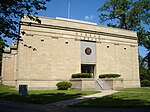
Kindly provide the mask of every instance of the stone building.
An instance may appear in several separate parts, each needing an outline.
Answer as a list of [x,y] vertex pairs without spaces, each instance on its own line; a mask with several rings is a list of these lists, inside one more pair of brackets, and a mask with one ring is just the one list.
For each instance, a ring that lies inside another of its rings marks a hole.
[[88,22],[74,20],[61,18],[53,18],[39,17],[41,24],[34,22],[27,18],[22,19],[20,30],[21,39],[18,43],[14,43],[11,47],[5,49],[5,51],[3,54],[3,59],[2,72],[3,84],[8,85],[13,85],[17,87],[21,84],[27,84],[30,89],[56,89],[56,83],[60,81],[70,81],[71,75],[75,73],[79,73],[90,72],[93,76],[93,81],[97,80],[100,74],[105,74],[116,73],[121,75],[122,83],[123,88],[140,87],[139,73],[138,56],[138,52],[137,33],[130,31],[121,29],[99,26],[97,24]]

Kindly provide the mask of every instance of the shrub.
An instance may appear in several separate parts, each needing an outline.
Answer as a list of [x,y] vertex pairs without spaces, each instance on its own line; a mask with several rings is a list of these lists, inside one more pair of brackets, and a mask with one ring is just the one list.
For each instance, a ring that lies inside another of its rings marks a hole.
[[57,83],[56,86],[57,86],[59,90],[68,90],[68,88],[71,88],[72,84],[69,82],[62,81],[62,82]]
[[150,85],[150,81],[146,79],[141,81],[141,86],[144,87],[149,87]]
[[75,74],[72,74],[72,78],[91,78],[92,77],[91,73],[79,73]]
[[116,78],[122,76],[118,74],[102,74],[98,76],[100,77],[98,78]]

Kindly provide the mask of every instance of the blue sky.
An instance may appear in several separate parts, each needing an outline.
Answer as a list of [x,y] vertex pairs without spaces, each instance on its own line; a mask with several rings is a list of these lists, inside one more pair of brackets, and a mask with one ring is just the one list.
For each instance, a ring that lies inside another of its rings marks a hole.
[[53,0],[46,5],[47,7],[47,11],[43,12],[45,11],[39,12],[39,15],[51,17],[59,17],[68,18],[68,5],[70,2],[70,19],[74,19],[79,20],[88,21],[92,22],[99,23],[98,12],[97,13],[98,8],[107,0]]

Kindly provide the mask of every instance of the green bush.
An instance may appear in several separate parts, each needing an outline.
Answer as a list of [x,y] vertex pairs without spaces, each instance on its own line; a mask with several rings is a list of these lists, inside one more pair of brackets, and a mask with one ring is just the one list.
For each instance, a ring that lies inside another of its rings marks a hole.
[[144,87],[150,87],[150,81],[146,79],[141,81],[141,86]]
[[69,82],[62,81],[62,82],[57,83],[56,86],[57,86],[59,90],[68,90],[68,88],[71,88],[72,84]]
[[98,76],[100,77],[98,78],[116,78],[122,76],[118,74],[102,74]]
[[91,73],[79,73],[75,74],[72,74],[72,78],[91,78],[92,77]]

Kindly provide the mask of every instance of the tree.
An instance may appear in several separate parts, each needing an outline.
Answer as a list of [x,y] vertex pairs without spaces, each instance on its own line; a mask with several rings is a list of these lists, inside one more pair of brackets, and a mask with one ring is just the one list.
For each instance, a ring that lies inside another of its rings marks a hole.
[[[150,1],[148,0],[107,0],[103,6],[98,9],[98,10],[100,13],[99,18],[100,16],[100,22],[101,22],[109,21],[110,23],[108,23],[108,26],[114,26],[112,27],[122,28],[124,29],[136,31],[141,29],[142,27],[142,23],[149,24],[150,22]],[[109,20],[114,20],[111,22]]]
[[21,18],[25,16],[25,13],[27,17],[34,21],[36,21],[40,23],[40,21],[36,15],[37,15],[39,10],[46,10],[45,4],[52,0],[0,0],[0,69],[1,67],[2,53],[3,49],[6,44],[7,38],[10,38],[15,40],[19,40],[20,36],[19,35],[19,26]]
[[150,82],[150,70],[146,69],[148,68],[148,64],[143,57],[139,55],[139,66],[140,76],[140,80],[149,80]]
[[147,49],[147,53],[143,60],[149,64],[147,66],[150,71],[150,32],[148,31],[143,30],[143,31],[138,32],[139,41],[139,45],[141,45],[145,47]]
[[135,31],[137,31],[138,38],[139,42],[139,46],[140,45],[144,46],[147,50],[148,52],[145,58],[146,61],[147,59],[148,65],[149,70],[150,68],[150,35],[149,37],[150,32],[149,29],[150,29],[148,25],[150,25],[150,0],[107,0],[102,7],[101,6],[98,10],[100,13],[99,18],[100,16],[100,22],[102,23],[107,22],[107,25],[113,27],[130,30]]
[[27,18],[28,17],[32,20],[40,22],[38,21],[40,20],[36,17],[33,17],[39,13],[36,11],[42,10],[46,10],[45,4],[47,4],[45,3],[51,0],[1,0],[0,3],[0,12],[1,10],[0,15],[0,37],[4,39],[5,39],[5,37],[14,39],[18,39],[19,35],[18,34],[18,29],[21,18],[24,17],[24,14],[27,14]]

